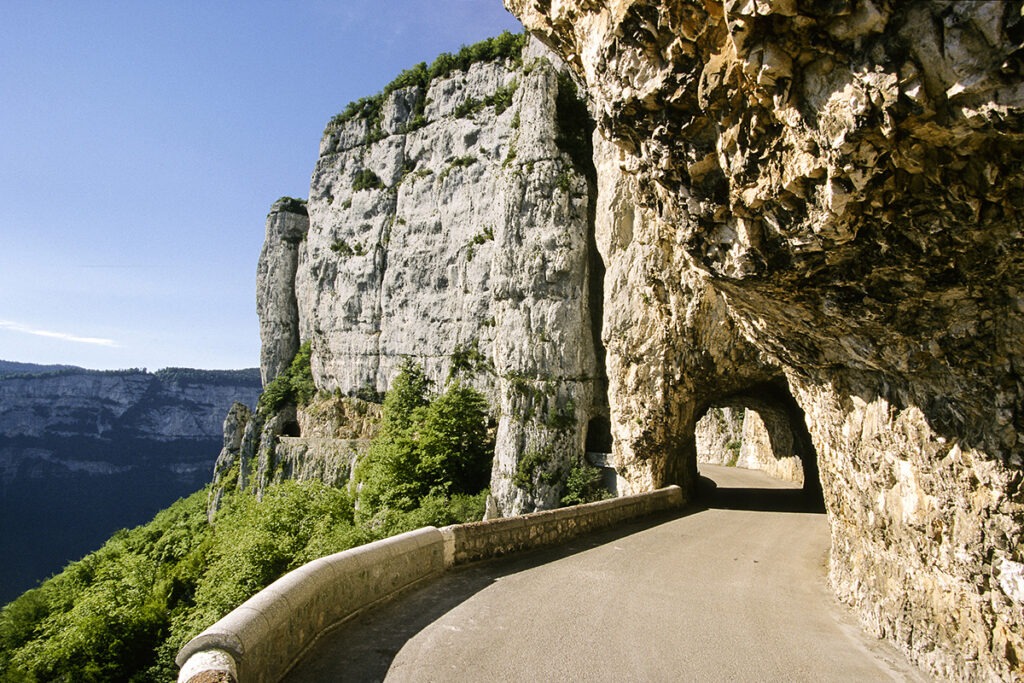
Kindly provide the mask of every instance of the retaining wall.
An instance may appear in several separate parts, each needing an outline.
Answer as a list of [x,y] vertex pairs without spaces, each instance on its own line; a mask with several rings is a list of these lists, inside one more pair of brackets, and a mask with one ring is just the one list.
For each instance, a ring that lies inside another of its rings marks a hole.
[[609,527],[622,521],[681,506],[683,501],[682,492],[678,486],[672,486],[651,492],[518,516],[451,526],[441,529],[445,542],[445,561],[447,566],[499,556],[532,548],[563,542],[581,534]]
[[[438,576],[444,572],[442,536],[436,528],[426,527],[318,559],[288,573],[258,593],[184,646],[175,659],[182,669],[178,681],[200,681],[197,677],[210,672],[212,664],[206,660],[212,657],[216,662],[214,670],[229,676],[221,679],[259,683],[279,680],[298,657],[324,630],[380,600],[388,597],[421,580]],[[202,651],[208,653],[189,666],[189,659]]]
[[581,534],[608,527],[622,521],[681,506],[683,501],[681,489],[673,486],[653,492],[509,518],[446,527],[440,530],[427,527],[315,560],[283,576],[186,644],[178,654],[179,683],[261,683],[279,680],[323,632],[376,603],[389,598],[423,580],[436,577],[454,565],[562,542]]

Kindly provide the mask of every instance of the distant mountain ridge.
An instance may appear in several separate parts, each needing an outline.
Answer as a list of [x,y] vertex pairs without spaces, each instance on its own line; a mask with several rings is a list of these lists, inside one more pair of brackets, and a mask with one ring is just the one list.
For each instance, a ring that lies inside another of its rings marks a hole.
[[221,445],[224,418],[233,402],[254,406],[261,389],[259,369],[217,371],[170,367],[152,373],[142,369],[99,371],[64,365],[42,365],[0,360],[0,556],[6,557],[0,572],[0,602],[4,602],[98,546],[117,529],[137,525],[178,498],[198,490],[208,482]]
[[167,367],[149,374],[146,368],[132,368],[113,370],[101,370],[89,369],[74,365],[25,363],[0,359],[0,379],[13,376],[23,378],[36,378],[57,375],[79,374],[100,375],[151,374],[165,381],[189,381],[213,384],[247,384],[260,379],[259,370],[255,368],[231,370],[214,370],[173,367]]
[[19,374],[39,374],[63,371],[70,369],[82,369],[75,366],[67,365],[43,365],[39,364],[0,360],[0,376]]

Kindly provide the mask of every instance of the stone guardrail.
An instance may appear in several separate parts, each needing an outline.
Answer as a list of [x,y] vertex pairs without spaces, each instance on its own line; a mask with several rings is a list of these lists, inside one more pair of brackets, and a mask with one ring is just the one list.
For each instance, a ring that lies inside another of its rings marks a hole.
[[178,653],[179,683],[259,683],[279,680],[322,633],[377,603],[389,599],[419,582],[439,576],[452,566],[562,542],[582,534],[656,512],[680,507],[684,501],[679,487],[671,486],[654,492],[501,519],[436,528],[427,527],[320,558],[286,574],[187,643]]

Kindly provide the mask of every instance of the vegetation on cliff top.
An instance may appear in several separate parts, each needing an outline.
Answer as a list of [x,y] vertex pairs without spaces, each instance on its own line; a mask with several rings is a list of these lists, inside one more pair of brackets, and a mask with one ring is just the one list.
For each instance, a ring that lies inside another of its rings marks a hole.
[[[506,31],[496,37],[487,39],[473,45],[462,47],[456,54],[442,53],[428,66],[424,61],[402,72],[379,93],[351,102],[343,111],[332,118],[327,127],[325,135],[346,122],[360,118],[370,121],[372,126],[378,122],[383,105],[389,95],[399,89],[410,87],[420,87],[425,91],[432,80],[446,77],[456,71],[465,71],[476,63],[510,59],[521,65],[521,55],[528,38],[527,34],[513,34]],[[413,116],[422,115],[422,108]]]
[[[75,682],[173,680],[177,672],[173,657],[185,642],[282,574],[316,558],[360,544],[427,525],[443,526],[482,518],[493,445],[489,437],[486,402],[475,390],[453,382],[441,396],[430,395],[430,385],[419,366],[407,362],[385,398],[382,432],[360,472],[363,489],[359,494],[318,483],[287,481],[267,487],[261,500],[241,490],[226,494],[212,526],[207,519],[207,489],[177,502],[145,525],[115,534],[104,546],[4,607],[0,615],[0,683],[72,680]],[[299,401],[312,386],[307,346],[280,379],[276,401]]]
[[283,196],[275,202],[275,206],[281,211],[299,214],[299,215],[308,216],[307,200],[303,198],[296,198],[288,196]]

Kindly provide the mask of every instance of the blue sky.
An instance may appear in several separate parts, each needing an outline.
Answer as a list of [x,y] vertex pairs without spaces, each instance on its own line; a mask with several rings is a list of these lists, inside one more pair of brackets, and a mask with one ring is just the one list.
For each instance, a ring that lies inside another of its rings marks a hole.
[[281,195],[306,197],[323,125],[350,101],[378,91],[401,70],[505,30],[523,30],[498,0],[316,0],[305,2],[198,2],[5,0],[0,22],[0,296],[0,359],[40,363],[62,363],[102,369],[145,367],[241,368],[258,366],[259,337],[255,305],[255,271],[268,207]]

